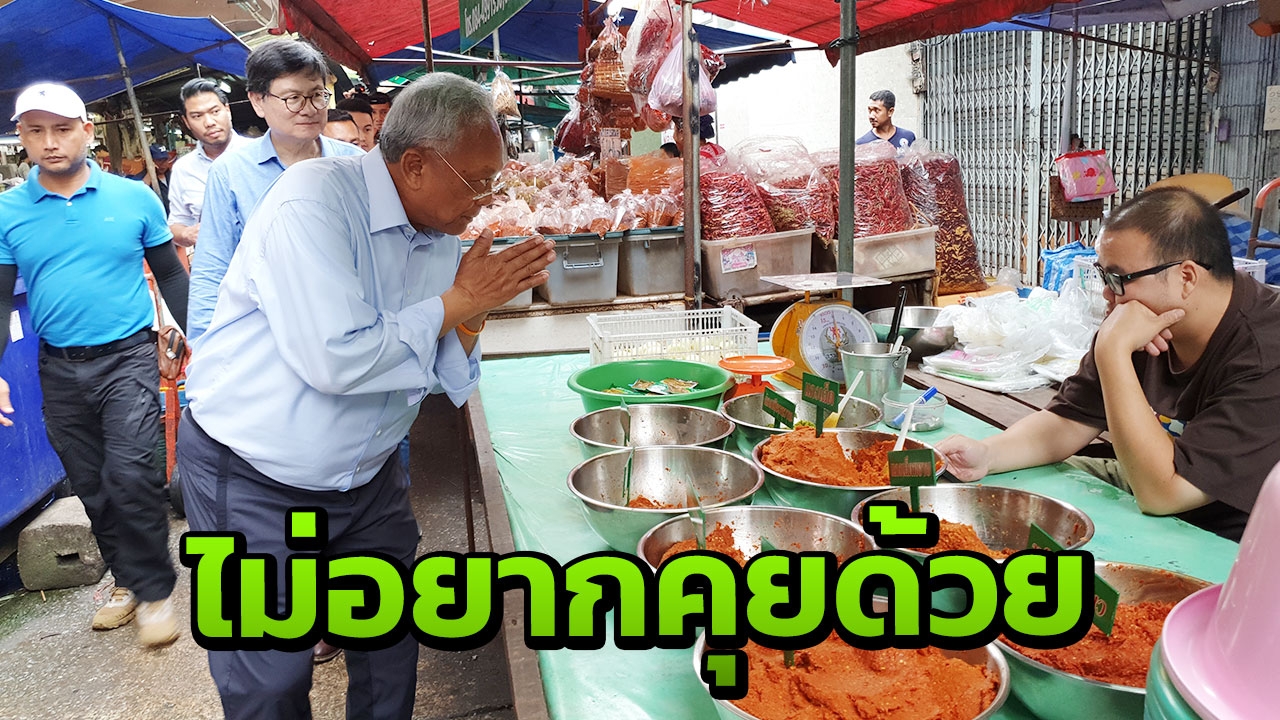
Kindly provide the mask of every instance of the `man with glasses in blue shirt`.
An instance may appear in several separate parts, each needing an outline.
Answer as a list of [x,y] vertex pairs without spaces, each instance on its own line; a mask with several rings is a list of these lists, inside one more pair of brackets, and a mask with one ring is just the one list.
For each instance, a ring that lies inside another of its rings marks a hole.
[[330,96],[325,83],[329,71],[321,53],[305,42],[281,39],[267,42],[254,50],[246,59],[246,88],[254,111],[268,123],[268,133],[220,156],[209,169],[196,250],[193,258],[187,324],[195,352],[199,352],[198,340],[212,323],[219,286],[237,246],[247,220],[264,193],[287,167],[311,158],[361,154],[359,148],[323,136]]
[[[937,444],[952,473],[965,482],[988,474],[1065,461],[1131,492],[1144,514],[1175,516],[1238,542],[1266,475],[1280,460],[1280,450],[1271,421],[1280,416],[1280,295],[1247,275],[1235,272],[1225,228],[1215,208],[1192,192],[1177,187],[1147,191],[1113,211],[1104,222],[1097,250],[1109,311],[1077,373],[1065,381],[1047,408],[980,442],[955,435]],[[1116,458],[1104,460],[1072,457],[1101,433],[1109,430]]]

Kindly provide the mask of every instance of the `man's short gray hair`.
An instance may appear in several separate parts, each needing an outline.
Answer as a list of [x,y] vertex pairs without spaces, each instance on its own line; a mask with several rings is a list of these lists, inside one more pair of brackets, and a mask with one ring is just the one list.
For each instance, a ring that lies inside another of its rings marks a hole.
[[469,128],[491,128],[496,134],[498,130],[489,92],[477,83],[447,72],[430,73],[411,83],[398,94],[379,134],[379,145],[384,158],[390,162],[398,162],[407,150],[417,147],[431,147],[445,152],[455,148],[463,131]]

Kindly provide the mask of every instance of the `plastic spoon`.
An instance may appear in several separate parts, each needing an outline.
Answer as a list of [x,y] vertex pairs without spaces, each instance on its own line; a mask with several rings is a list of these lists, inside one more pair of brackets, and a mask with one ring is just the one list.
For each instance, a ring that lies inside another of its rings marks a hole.
[[901,426],[897,440],[894,447],[895,452],[903,449],[907,434],[910,427],[910,423],[916,404],[912,403],[907,408],[904,414],[906,419]]
[[849,401],[853,396],[854,391],[860,382],[866,371],[859,371],[841,399],[835,412],[827,417],[824,423],[824,428],[833,428],[838,426],[838,422]]
[[631,418],[629,409],[623,397],[620,405],[622,412],[620,420],[622,426],[624,446],[629,447],[628,456],[624,467],[623,504],[628,506],[631,498],[630,491],[631,472],[634,456],[634,448],[631,442],[630,432],[631,426]]

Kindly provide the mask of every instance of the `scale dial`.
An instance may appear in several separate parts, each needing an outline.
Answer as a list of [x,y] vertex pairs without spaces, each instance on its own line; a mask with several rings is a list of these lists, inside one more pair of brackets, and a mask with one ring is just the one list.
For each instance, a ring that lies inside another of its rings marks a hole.
[[828,304],[817,308],[803,321],[799,329],[800,356],[813,374],[842,383],[844,379],[840,350],[857,343],[876,342],[875,333],[869,322],[858,312],[849,306],[838,304]]

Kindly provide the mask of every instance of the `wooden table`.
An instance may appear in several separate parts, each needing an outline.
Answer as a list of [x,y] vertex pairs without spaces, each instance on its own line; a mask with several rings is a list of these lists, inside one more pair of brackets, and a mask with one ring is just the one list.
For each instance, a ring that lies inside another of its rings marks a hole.
[[[909,365],[904,376],[905,383],[920,389],[937,386],[938,391],[947,397],[949,403],[990,424],[1003,429],[1023,418],[1045,408],[1057,393],[1057,386],[1043,387],[1021,392],[1002,393],[984,390],[923,372],[918,365]],[[1105,432],[1092,442],[1109,447],[1110,443],[1109,434]],[[1096,454],[1092,451],[1080,453],[1087,455]]]

